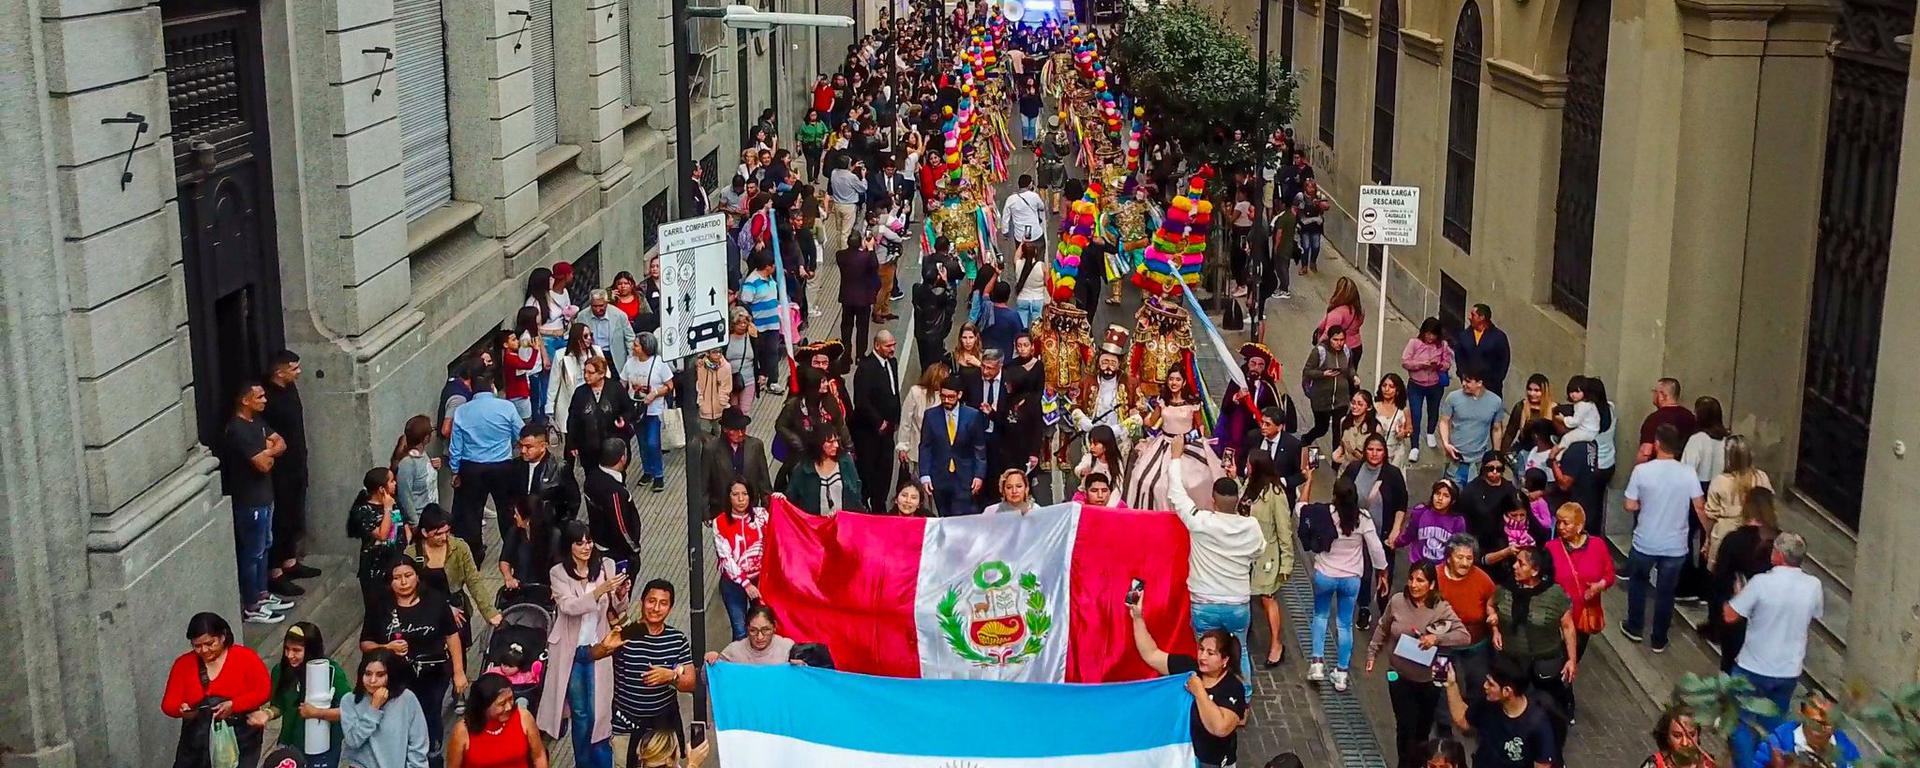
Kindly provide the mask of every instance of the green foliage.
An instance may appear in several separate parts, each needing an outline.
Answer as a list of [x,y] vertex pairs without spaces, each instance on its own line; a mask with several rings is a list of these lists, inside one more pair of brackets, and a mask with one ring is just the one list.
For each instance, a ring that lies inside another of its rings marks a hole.
[[[1276,55],[1269,66],[1268,85],[1263,93],[1259,81],[1259,64],[1248,38],[1227,28],[1221,20],[1191,0],[1174,0],[1130,16],[1113,49],[1114,58],[1125,79],[1124,87],[1146,108],[1155,134],[1172,140],[1191,161],[1212,163],[1223,168],[1250,167],[1265,163],[1270,152],[1265,139],[1291,119],[1295,109],[1295,81]],[[1231,131],[1240,131],[1241,140],[1233,141]]]
[[[1827,713],[1831,724],[1848,732],[1865,752],[1869,735],[1882,751],[1865,759],[1866,768],[1910,768],[1920,765],[1920,684],[1908,684],[1887,693],[1871,692],[1862,686],[1846,691]],[[1672,702],[1692,707],[1702,730],[1723,735],[1740,726],[1739,716],[1744,711],[1762,719],[1781,715],[1773,702],[1760,695],[1748,679],[1725,674],[1709,677],[1688,673],[1675,685]],[[1830,764],[1812,756],[1789,756],[1783,768],[1830,768]]]

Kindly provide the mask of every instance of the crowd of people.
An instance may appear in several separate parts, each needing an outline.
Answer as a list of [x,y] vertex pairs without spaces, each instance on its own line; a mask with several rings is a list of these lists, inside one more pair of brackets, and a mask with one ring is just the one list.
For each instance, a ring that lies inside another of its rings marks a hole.
[[[214,613],[193,616],[161,706],[183,722],[179,765],[202,765],[210,744],[230,738],[248,767],[276,720],[279,744],[303,748],[308,720],[329,722],[330,745],[309,767],[546,766],[549,742],[568,739],[578,766],[701,765],[709,746],[687,743],[678,694],[694,689],[702,662],[831,666],[829,650],[785,637],[759,586],[770,500],[778,494],[803,512],[957,516],[1030,513],[1056,472],[1077,502],[1176,512],[1191,531],[1192,657],[1159,650],[1129,596],[1139,654],[1157,672],[1192,675],[1194,748],[1202,766],[1234,766],[1254,684],[1253,616],[1265,618],[1264,670],[1286,663],[1281,593],[1303,555],[1313,598],[1305,677],[1340,694],[1353,684],[1355,643],[1362,646],[1362,674],[1385,674],[1394,718],[1397,765],[1464,768],[1468,735],[1479,766],[1558,766],[1577,719],[1575,683],[1591,637],[1608,629],[1601,597],[1624,577],[1630,600],[1619,634],[1664,652],[1677,599],[1704,600],[1726,664],[1787,711],[1822,590],[1801,570],[1805,540],[1779,528],[1769,481],[1711,396],[1684,406],[1677,380],[1656,381],[1625,491],[1634,537],[1621,574],[1603,537],[1620,414],[1600,378],[1572,376],[1561,403],[1541,373],[1507,399],[1512,352],[1488,305],[1475,305],[1460,329],[1429,317],[1373,388],[1358,378],[1368,318],[1357,284],[1339,277],[1298,372],[1304,415],[1282,382],[1280,358],[1257,338],[1240,348],[1244,383],[1227,387],[1208,435],[1198,383],[1177,365],[1155,382],[1129,382],[1125,339],[1102,338],[1065,414],[1050,418],[1035,325],[1047,303],[1047,235],[1076,195],[1058,120],[1046,120],[1041,61],[1068,43],[1059,28],[1019,29],[1007,57],[1008,108],[1041,164],[997,210],[1008,258],[989,248],[968,264],[945,237],[932,237],[917,278],[900,273],[907,229],[938,203],[940,120],[961,95],[941,64],[942,43],[970,29],[971,17],[928,6],[856,41],[839,70],[819,78],[790,141],[767,113],[709,210],[726,215],[731,269],[727,343],[686,362],[660,356],[660,263],[584,287],[568,262],[531,270],[522,307],[486,343],[454,364],[433,412],[406,420],[387,464],[367,470],[347,520],[365,612],[356,673],[331,669],[331,703],[307,697],[308,665],[328,657],[318,626],[294,622],[271,669]],[[223,445],[247,624],[280,625],[317,570],[299,562],[306,454],[296,355],[280,353],[263,383],[240,391]],[[1318,273],[1327,201],[1302,150],[1276,134],[1274,167],[1233,175],[1229,291],[1262,318],[1267,300],[1290,300],[1291,277]],[[646,578],[636,493],[665,493],[670,481],[664,453],[697,440],[731,644],[704,656],[667,618],[678,596],[673,582]],[[1763,768],[1780,749],[1852,748],[1847,736],[1776,718],[1734,735],[1736,768]],[[1675,709],[1655,731],[1658,767],[1705,765],[1692,715]],[[1173,187],[1157,145],[1152,169],[1125,194],[1165,202]],[[826,270],[837,271],[840,326],[815,329]],[[1073,299],[1089,316],[1120,295],[1093,273]],[[770,444],[747,433],[760,397],[782,397]],[[901,300],[912,306],[913,360],[887,326]],[[516,606],[543,606],[551,619],[530,635],[512,632]],[[1406,476],[1419,465],[1442,469],[1423,500]],[[475,642],[486,645],[478,676],[467,665]],[[496,518],[497,553],[483,535],[488,515]],[[481,574],[493,570],[503,586],[488,595]],[[697,423],[680,418],[685,398],[697,405]]]

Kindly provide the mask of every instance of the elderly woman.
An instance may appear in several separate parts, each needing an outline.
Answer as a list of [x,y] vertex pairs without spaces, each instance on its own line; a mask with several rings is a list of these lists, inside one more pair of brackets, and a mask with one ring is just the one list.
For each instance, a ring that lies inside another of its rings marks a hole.
[[731,313],[728,338],[722,352],[732,372],[732,405],[742,413],[750,414],[759,389],[758,361],[755,352],[757,332],[752,323],[751,313],[744,307],[736,306]]
[[1516,662],[1532,676],[1533,689],[1550,697],[1561,712],[1572,713],[1572,684],[1578,669],[1578,634],[1574,626],[1571,600],[1550,578],[1550,562],[1544,549],[1538,546],[1520,548],[1512,559],[1512,581],[1500,587],[1495,596],[1491,635],[1494,650]]
[[257,764],[262,742],[262,729],[248,726],[247,717],[268,702],[270,695],[270,674],[260,657],[249,647],[237,644],[229,624],[217,614],[205,612],[194,615],[187,624],[186,633],[192,649],[176,658],[169,671],[161,703],[163,714],[182,721],[174,764],[175,768],[197,768],[208,765],[210,728],[215,721],[223,721],[232,726],[238,742],[241,766]]

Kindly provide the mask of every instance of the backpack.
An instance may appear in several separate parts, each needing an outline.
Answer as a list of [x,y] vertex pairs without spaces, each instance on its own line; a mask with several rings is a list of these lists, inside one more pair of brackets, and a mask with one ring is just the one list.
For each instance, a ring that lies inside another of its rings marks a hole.
[[1313,503],[1304,506],[1297,525],[1297,535],[1304,549],[1311,553],[1322,554],[1329,552],[1338,532],[1332,506],[1326,503]]

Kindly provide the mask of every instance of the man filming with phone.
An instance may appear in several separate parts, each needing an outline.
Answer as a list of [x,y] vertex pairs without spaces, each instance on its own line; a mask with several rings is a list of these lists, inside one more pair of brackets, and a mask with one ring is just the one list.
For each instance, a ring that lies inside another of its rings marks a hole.
[[675,599],[675,587],[664,579],[653,579],[642,587],[637,624],[631,616],[618,619],[608,634],[591,650],[594,660],[612,657],[614,669],[612,712],[613,752],[626,755],[624,766],[672,765],[673,756],[688,754],[679,741],[683,726],[677,694],[694,690],[698,672],[694,662],[691,644],[684,632],[665,625]]

